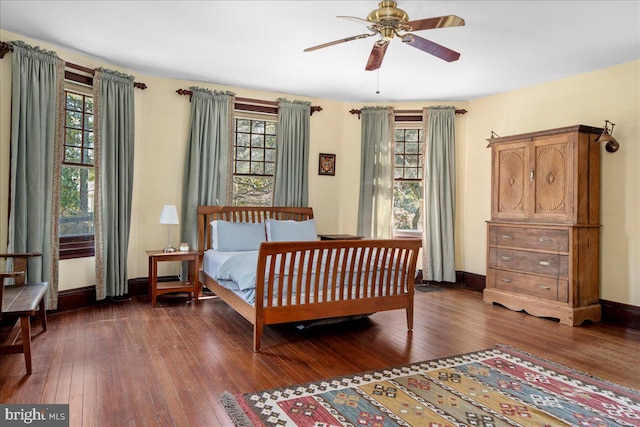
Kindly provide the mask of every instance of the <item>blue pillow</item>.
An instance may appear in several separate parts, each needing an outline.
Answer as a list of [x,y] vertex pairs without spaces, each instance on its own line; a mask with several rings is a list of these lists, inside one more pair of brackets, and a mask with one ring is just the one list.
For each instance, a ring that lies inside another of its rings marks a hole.
[[212,233],[212,248],[219,251],[258,251],[261,243],[266,241],[265,230],[264,223],[233,222],[221,220],[211,221]]
[[317,235],[315,221],[314,219],[304,221],[286,220],[278,220],[268,219],[266,222],[267,241],[277,242],[286,241],[310,241],[317,240]]

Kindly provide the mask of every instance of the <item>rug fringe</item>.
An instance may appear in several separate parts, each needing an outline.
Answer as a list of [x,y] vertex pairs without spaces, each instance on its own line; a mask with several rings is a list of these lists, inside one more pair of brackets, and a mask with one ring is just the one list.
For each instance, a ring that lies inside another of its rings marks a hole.
[[231,419],[235,427],[254,427],[254,425],[241,408],[238,403],[236,398],[231,394],[225,390],[221,396],[220,401],[221,401],[226,412]]

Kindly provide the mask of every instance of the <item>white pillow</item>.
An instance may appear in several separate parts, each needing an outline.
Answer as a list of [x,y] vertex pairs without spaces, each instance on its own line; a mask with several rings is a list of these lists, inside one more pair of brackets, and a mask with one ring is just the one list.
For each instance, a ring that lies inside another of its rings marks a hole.
[[267,219],[265,225],[266,225],[267,241],[275,242],[288,241],[310,241],[317,240],[317,235],[315,221],[314,219],[304,221],[286,220],[279,220]]
[[266,240],[264,223],[232,222],[233,221],[216,220],[211,222],[212,232],[211,236],[212,242],[212,249],[220,251],[258,251],[260,244]]

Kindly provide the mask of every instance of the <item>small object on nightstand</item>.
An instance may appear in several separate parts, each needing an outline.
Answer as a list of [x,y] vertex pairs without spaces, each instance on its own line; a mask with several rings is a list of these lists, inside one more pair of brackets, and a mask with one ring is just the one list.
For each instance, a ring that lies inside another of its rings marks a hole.
[[185,252],[189,251],[189,244],[187,243],[181,243],[180,246],[180,250],[181,252]]

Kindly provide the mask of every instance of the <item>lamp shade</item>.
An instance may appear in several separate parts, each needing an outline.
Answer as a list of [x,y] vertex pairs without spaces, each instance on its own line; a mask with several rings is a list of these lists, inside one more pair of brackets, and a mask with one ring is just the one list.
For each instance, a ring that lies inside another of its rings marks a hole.
[[159,221],[160,224],[179,224],[177,209],[175,205],[165,205],[162,210]]

